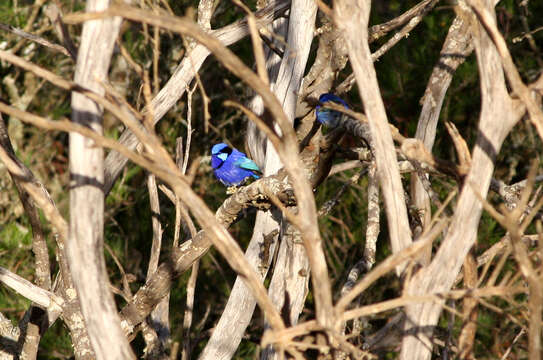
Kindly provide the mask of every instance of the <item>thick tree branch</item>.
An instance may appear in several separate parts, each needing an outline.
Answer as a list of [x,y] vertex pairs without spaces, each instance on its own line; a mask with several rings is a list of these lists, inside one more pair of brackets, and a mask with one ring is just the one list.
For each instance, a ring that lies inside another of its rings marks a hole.
[[412,240],[401,181],[391,134],[372,61],[368,43],[368,33],[367,29],[370,9],[370,2],[365,0],[358,0],[356,4],[350,4],[345,1],[339,1],[334,5],[335,20],[338,27],[344,30],[349,52],[349,57],[361,91],[361,98],[364,104],[365,111],[369,121],[372,140],[374,144],[376,163],[384,199],[392,248],[395,253],[409,245]]
[[[514,105],[507,92],[498,54],[489,37],[479,28],[473,30],[475,34],[475,45],[481,81],[482,105],[477,142],[473,152],[472,165],[465,182],[476,186],[464,186],[447,235],[430,265],[417,273],[410,281],[405,291],[409,295],[418,295],[446,291],[450,289],[464,261],[466,255],[475,242],[482,206],[475,193],[486,198],[494,166],[494,162],[504,139],[523,113],[523,108]],[[442,303],[408,305],[407,310],[406,328],[408,335],[402,341],[401,359],[430,359],[432,344],[430,338],[441,311]],[[486,8],[492,11],[493,7],[492,1],[486,1]]]
[[[464,62],[466,58],[473,50],[473,46],[471,34],[469,31],[469,23],[458,16],[454,19],[440,53],[440,58],[435,66],[429,79],[427,85],[422,101],[422,110],[417,124],[417,128],[415,138],[422,140],[426,148],[431,152],[435,139],[437,126],[444,99],[456,69]],[[423,228],[429,225],[431,217],[431,211],[429,197],[424,188],[419,177],[416,175],[411,178],[411,197],[414,205],[422,214]],[[422,259],[425,264],[430,262],[431,249],[427,249]]]
[[[95,146],[93,141],[77,133],[71,133],[69,154],[71,182],[70,199],[70,224],[66,248],[70,269],[76,289],[80,295],[81,308],[91,343],[98,359],[132,359],[134,355],[120,326],[120,320],[110,288],[103,251],[104,195],[102,187],[104,177],[103,158],[103,148]],[[78,54],[75,75],[75,83],[91,89],[100,94],[105,93],[101,83],[106,79],[115,40],[121,24],[121,18],[111,18],[102,20],[86,22],[83,26],[81,43]],[[88,127],[99,134],[102,133],[101,119],[103,110],[93,101],[75,91],[72,95],[72,122]],[[92,0],[87,3],[86,12],[105,10],[109,4],[109,0]]]

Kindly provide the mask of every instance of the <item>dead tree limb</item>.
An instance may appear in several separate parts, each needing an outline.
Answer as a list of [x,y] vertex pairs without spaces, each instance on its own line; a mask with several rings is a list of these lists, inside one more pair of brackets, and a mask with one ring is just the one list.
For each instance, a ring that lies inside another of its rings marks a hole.
[[[426,148],[431,152],[435,140],[437,125],[441,111],[444,99],[456,69],[464,62],[466,58],[473,50],[473,46],[471,34],[469,30],[469,24],[457,15],[450,28],[442,48],[438,62],[434,68],[428,81],[425,93],[422,99],[422,110],[417,124],[417,128],[415,138],[422,140]],[[411,196],[413,203],[417,210],[422,212],[423,225],[421,231],[430,224],[431,216],[431,210],[429,197],[424,188],[419,177],[416,175],[411,178]],[[431,249],[428,249],[420,259],[426,264],[430,262]]]
[[[103,149],[95,146],[94,141],[76,133],[71,133],[69,154],[71,179],[70,202],[70,225],[66,247],[70,269],[76,289],[80,295],[81,307],[92,346],[98,359],[133,359],[134,355],[120,325],[120,320],[113,297],[109,287],[109,280],[106,270],[103,248],[104,194],[102,189],[104,180]],[[83,26],[81,42],[78,53],[75,75],[75,83],[91,89],[100,94],[105,93],[101,83],[106,79],[114,44],[122,19],[118,17],[108,19],[86,22]],[[86,126],[99,134],[102,134],[102,110],[96,103],[75,91],[72,95],[72,122]],[[108,0],[95,0],[87,2],[86,12],[105,10],[109,4]]]
[[[473,151],[472,164],[466,179],[466,183],[473,183],[477,185],[463,187],[448,233],[430,265],[417,273],[409,282],[406,289],[406,295],[420,295],[450,290],[468,252],[475,242],[482,206],[475,193],[481,194],[485,198],[488,191],[496,157],[505,138],[524,112],[524,107],[517,102],[513,102],[508,94],[499,56],[491,40],[482,27],[473,22],[473,14],[465,13],[466,20],[473,24],[471,29],[473,33],[481,82],[482,104],[477,141]],[[400,359],[430,359],[432,346],[431,338],[434,327],[439,317],[443,303],[410,304],[406,309],[407,318],[405,324],[408,335],[403,338]],[[493,12],[493,1],[486,1],[486,8]]]
[[356,4],[350,4],[345,1],[340,1],[334,4],[335,21],[338,27],[344,30],[351,63],[361,92],[361,98],[364,104],[365,111],[369,121],[372,140],[374,144],[376,163],[384,199],[388,222],[391,245],[394,253],[408,246],[412,241],[400,175],[391,134],[383,102],[381,97],[368,43],[368,24],[371,2],[363,0],[358,0]]
[[[269,289],[269,294],[277,309],[281,310],[288,324],[297,323],[298,317],[303,308],[308,289],[309,264],[326,269],[326,263],[316,264],[314,259],[309,261],[307,257],[312,255],[300,244],[303,238],[295,225],[290,223],[283,217],[279,248],[277,259]],[[296,0],[291,5],[287,43],[274,91],[277,97],[282,100],[282,106],[292,124],[295,118],[298,101],[298,95],[301,91],[302,80],[309,55],[316,20],[317,6],[314,1]],[[314,287],[317,283],[313,283],[314,294],[317,298],[317,312],[329,311],[324,308],[331,306],[331,288],[328,275],[325,271],[317,278],[323,281],[323,291]],[[280,348],[266,348],[261,355],[261,359],[275,359],[281,356]],[[268,147],[266,155],[266,161],[273,161],[275,166],[281,166],[281,162],[274,161],[274,150],[270,151]],[[319,249],[312,254],[319,253],[322,257],[322,244],[316,244]],[[304,169],[299,169],[309,178],[308,167],[304,165]],[[318,276],[314,272],[312,276]],[[329,305],[325,304],[330,301]],[[322,310],[318,309],[322,306]]]

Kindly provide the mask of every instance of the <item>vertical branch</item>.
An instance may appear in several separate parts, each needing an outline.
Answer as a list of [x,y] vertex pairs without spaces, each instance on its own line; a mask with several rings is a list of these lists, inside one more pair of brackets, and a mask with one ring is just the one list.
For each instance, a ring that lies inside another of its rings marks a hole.
[[187,283],[187,296],[186,307],[184,315],[183,324],[183,332],[184,334],[183,339],[182,360],[189,360],[191,355],[190,350],[191,345],[190,338],[190,330],[192,323],[194,307],[195,291],[200,262],[198,259],[192,266],[191,274]]
[[[253,160],[257,163],[260,168],[265,169],[266,158],[267,140],[265,134],[259,130],[254,122],[248,120],[247,128],[246,143],[248,152]],[[271,88],[275,85],[277,78],[282,57],[278,55],[275,51],[269,47],[265,47],[266,67],[268,74],[269,83]],[[284,18],[279,18],[266,27],[266,32],[274,34],[272,45],[278,47],[283,48],[285,44],[279,44],[278,38],[286,38],[288,30],[288,21]],[[264,112],[264,105],[261,95],[255,94],[248,105],[249,109],[253,111],[257,116],[262,116]],[[270,5],[276,3],[278,0],[267,0]],[[255,229],[259,228],[255,224]]]
[[[541,316],[543,308],[543,295],[542,276],[537,274],[535,269],[531,268],[530,275],[531,275],[528,279],[530,287],[530,297],[528,303],[530,311],[530,317],[529,322],[530,326],[529,341],[529,356],[530,360],[541,360],[541,332],[542,328],[541,321]],[[520,236],[519,238],[513,241],[521,242]],[[527,251],[525,256],[529,259]]]
[[[21,179],[10,173],[13,181],[16,186],[20,198],[26,213],[31,223],[33,238],[32,248],[34,253],[35,259],[36,283],[39,286],[47,290],[51,290],[51,281],[50,264],[48,250],[40,220],[38,211],[29,195],[23,188],[20,183]],[[24,168],[24,166],[16,156],[8,135],[8,131],[0,113],[0,146],[18,163],[19,167]]]
[[[316,2],[309,0],[294,0],[291,7],[288,42],[282,61],[274,91],[282,106],[284,112],[288,120],[293,123],[296,111],[297,99],[297,94],[300,90],[303,76],[313,36],[317,7]],[[304,186],[302,181],[303,177],[309,177],[306,171],[300,173],[300,168],[295,170],[298,173],[288,172],[292,178],[297,195],[300,224],[298,224],[310,264],[317,319],[319,323],[326,327],[332,326],[334,315],[332,304],[331,286],[318,225],[316,219],[316,209],[312,192],[308,194],[309,184]],[[268,141],[265,173],[269,174],[279,170],[267,165],[270,161],[277,165],[278,154]],[[289,149],[288,140],[288,134],[284,134],[285,149]],[[287,170],[297,162],[293,162],[284,164]],[[285,125],[280,124],[284,133]],[[292,157],[288,160],[296,160],[296,157]]]
[[[143,326],[144,339],[146,343],[146,347],[144,351],[146,358],[151,359],[158,359],[166,357],[164,350],[169,339],[169,312],[169,298],[165,297],[153,310],[147,319],[147,326]],[[147,184],[149,195],[152,222],[153,236],[149,262],[146,279],[149,279],[157,270],[161,250],[162,236],[162,227],[160,221],[160,206],[155,175],[149,174],[147,180]]]
[[[455,71],[465,60],[468,55],[473,51],[472,37],[469,31],[469,23],[458,16],[454,20],[450,28],[440,53],[440,57],[429,78],[424,96],[422,100],[422,108],[417,127],[415,137],[423,141],[426,148],[431,152],[435,139],[437,125],[446,93],[451,82]],[[414,205],[418,210],[422,210],[423,227],[422,232],[430,223],[431,215],[430,200],[417,174],[411,178],[411,195]],[[431,247],[424,253],[423,260],[426,263],[430,263]]]
[[156,178],[153,174],[149,174],[147,181],[147,185],[149,194],[150,205],[152,221],[153,237],[150,258],[147,273],[147,279],[157,270],[159,259],[161,247],[162,233],[162,227],[159,219],[160,213],[160,206],[156,182]]
[[[95,145],[93,141],[77,133],[70,133],[70,222],[67,246],[68,261],[75,286],[80,296],[81,308],[92,346],[98,359],[130,359],[134,356],[120,325],[120,321],[112,294],[110,290],[103,251],[103,221],[104,201],[103,184],[104,178],[103,149]],[[121,24],[121,18],[88,21],[84,23],[75,74],[75,83],[103,94],[104,90],[100,84],[106,79],[115,40]],[[92,128],[96,133],[102,133],[102,109],[94,102],[80,94],[73,92],[72,97],[72,122]],[[107,9],[108,0],[92,0],[87,2],[86,11],[97,11]]]
[[[463,187],[448,233],[430,265],[417,273],[406,286],[406,295],[418,295],[446,291],[451,288],[468,252],[475,242],[482,206],[476,195],[477,193],[484,198],[487,194],[497,154],[506,136],[523,113],[522,109],[515,108],[508,94],[498,53],[481,26],[474,24],[472,14],[465,14],[471,21],[480,76],[482,102],[477,141],[473,153],[472,165],[465,181],[468,185]],[[406,309],[406,328],[408,335],[402,341],[400,359],[429,359],[431,355],[432,343],[430,339],[441,312],[442,303],[409,304]],[[485,6],[493,12],[493,1],[487,0]]]
[[350,59],[359,88],[364,90],[360,93],[369,122],[371,134],[375,153],[377,169],[383,194],[387,216],[391,243],[393,252],[397,253],[409,245],[412,241],[402,185],[393,142],[375,72],[368,43],[368,22],[371,2],[366,0],[358,0],[355,5],[343,0],[334,4],[335,21],[338,27],[344,31]]
[[[477,325],[478,310],[477,309],[478,300],[473,297],[467,297],[463,299],[463,309],[464,321],[461,332],[459,336],[459,342],[458,346],[460,350],[459,359],[473,359],[473,351]],[[467,254],[463,267],[464,267],[464,279],[465,287],[472,289],[476,288],[478,279],[477,269],[477,265],[473,251]]]
[[366,238],[364,252],[364,259],[366,266],[366,271],[371,270],[376,261],[376,244],[380,229],[380,219],[379,196],[379,189],[378,178],[376,173],[377,171],[375,162],[374,160],[370,166],[368,177],[368,218],[366,232]]
[[[361,274],[366,274],[372,269],[376,259],[376,244],[380,229],[379,187],[379,183],[377,175],[377,170],[374,160],[369,166],[368,175],[368,215],[363,258],[356,263],[351,269],[346,282],[342,288],[340,293],[342,297],[352,290]],[[355,331],[359,332],[362,327],[362,319],[353,319],[353,332],[350,336],[355,335]],[[347,355],[345,351],[337,351],[334,358],[337,359],[345,359]],[[341,325],[341,334],[345,335],[346,322]],[[355,301],[359,305],[361,296],[358,296]]]
[[[142,331],[146,346],[144,350],[144,355],[146,359],[163,359],[167,358],[165,350],[170,339],[169,312],[169,296],[165,296],[155,307],[145,321]],[[151,250],[146,278],[148,281],[157,270],[160,256],[162,239],[162,227],[160,221],[160,206],[155,174],[148,174],[147,182],[150,204],[153,234]],[[151,92],[155,94],[159,91],[158,62],[159,60],[160,28],[155,25],[152,39],[153,47],[153,92],[151,89],[151,84],[147,70],[142,71],[141,75],[143,79],[143,94],[148,111],[145,115],[143,122],[148,132],[155,133],[153,118],[154,110],[151,97]],[[146,147],[145,151],[153,152],[152,147]],[[153,11],[157,14],[157,4],[154,4]]]
[[194,309],[194,304],[196,284],[197,280],[200,263],[197,259],[193,264],[191,270],[191,274],[187,283],[187,298],[183,321],[183,344],[181,360],[189,360],[191,357],[191,351],[190,331],[192,324]]
[[[190,360],[190,350],[191,346],[190,339],[190,330],[192,323],[194,307],[195,291],[200,262],[201,261],[197,260],[192,264],[191,274],[187,283],[187,298],[183,321],[183,337],[182,360]],[[186,174],[189,158],[192,135],[191,123],[192,115],[192,95],[196,88],[195,86],[192,90],[187,91],[187,133],[186,148],[183,157],[183,147],[182,138],[178,138],[176,150],[176,163],[182,174]],[[197,232],[185,206],[180,200],[176,198],[176,221],[175,226],[174,249],[178,246],[181,223],[181,216],[183,215],[185,229],[189,229],[192,240],[196,237]],[[200,10],[202,7],[211,12],[212,7],[205,5],[206,1],[202,0],[199,7],[199,19],[201,15],[204,19],[208,19],[208,14]]]
[[213,14],[214,4],[214,0],[200,0],[198,7],[198,18],[197,22],[200,27],[208,32],[211,28],[211,19]]
[[[305,249],[302,245],[302,236],[296,227],[287,221],[283,221],[283,230],[281,233],[281,239],[273,274],[268,291],[271,299],[274,304],[282,313],[288,325],[294,325],[298,323],[298,318],[303,309],[308,290],[310,267],[307,254]],[[265,348],[261,355],[261,360],[272,359],[281,359],[282,352],[270,346]]]

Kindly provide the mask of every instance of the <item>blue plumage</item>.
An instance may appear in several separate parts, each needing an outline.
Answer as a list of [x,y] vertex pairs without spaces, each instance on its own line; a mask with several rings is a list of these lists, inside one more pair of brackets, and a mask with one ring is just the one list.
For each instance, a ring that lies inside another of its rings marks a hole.
[[[317,119],[320,123],[329,127],[333,128],[337,126],[342,115],[341,112],[326,108],[325,109],[321,104],[317,105],[315,110]],[[333,94],[329,93],[324,93],[319,98],[319,103],[324,104],[327,102],[333,102],[342,105],[347,109],[350,109],[346,102],[339,97]]]
[[211,164],[215,175],[225,186],[238,186],[245,182],[248,178],[252,177],[256,179],[261,178],[257,173],[261,172],[257,165],[243,153],[234,148],[234,149],[223,143],[220,143],[213,146],[211,151],[212,155],[211,160]]

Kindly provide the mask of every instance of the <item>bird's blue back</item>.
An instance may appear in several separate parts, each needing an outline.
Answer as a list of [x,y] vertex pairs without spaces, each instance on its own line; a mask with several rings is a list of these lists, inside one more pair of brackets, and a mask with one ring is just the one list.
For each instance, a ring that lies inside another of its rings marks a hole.
[[213,146],[212,151],[212,165],[215,175],[221,182],[227,186],[238,186],[245,182],[247,178],[252,177],[256,179],[260,177],[257,173],[260,173],[260,170],[256,164],[243,153],[234,148],[230,148],[225,144],[221,143]]
[[[326,108],[323,108],[320,104],[316,106],[316,117],[318,121],[322,124],[332,128],[337,126],[342,115],[341,112]],[[333,102],[342,105],[347,109],[349,109],[349,107],[345,101],[339,97],[333,94],[329,93],[324,93],[319,98],[319,103],[324,104],[327,102]]]

